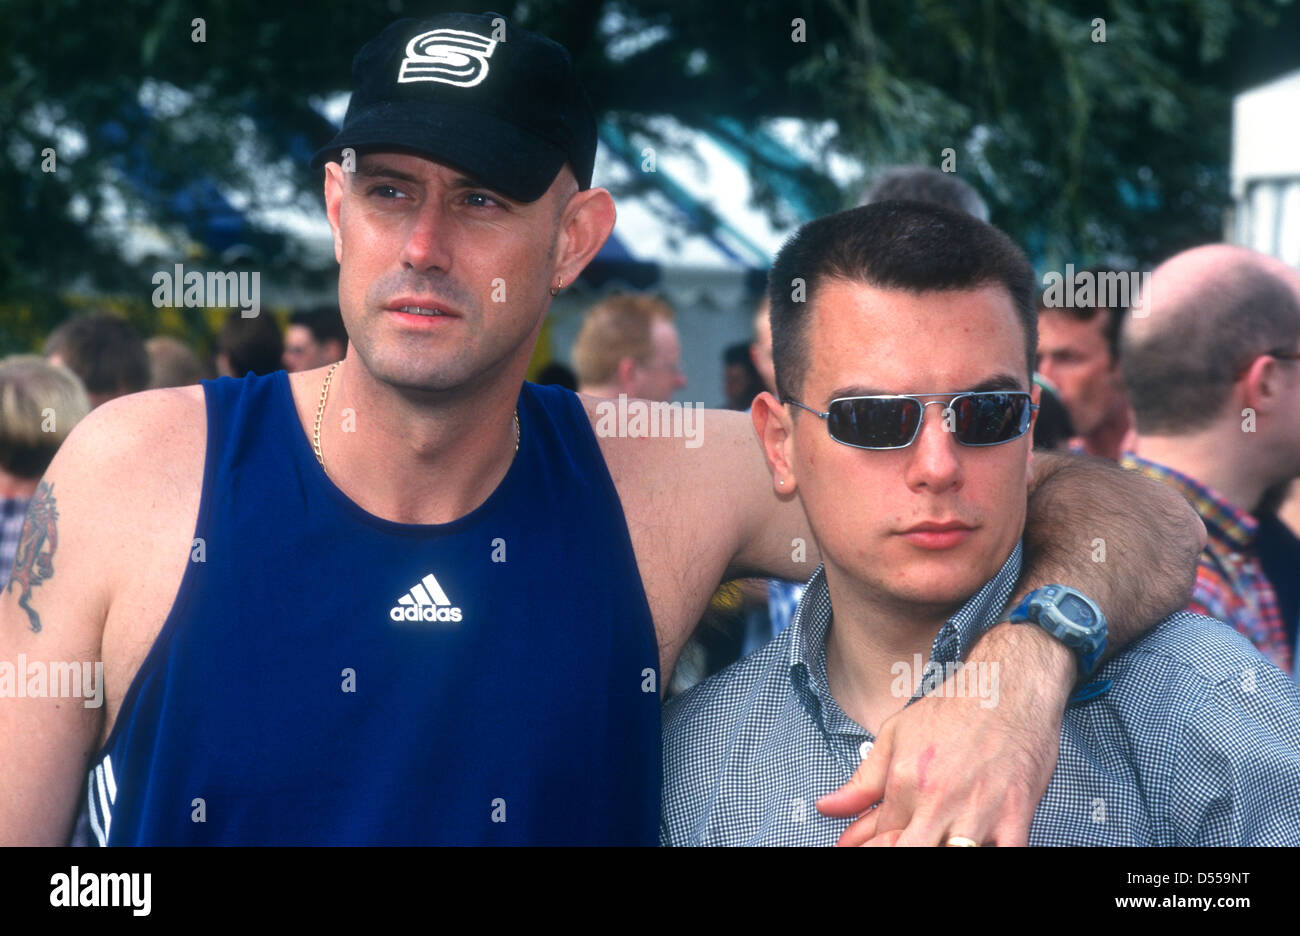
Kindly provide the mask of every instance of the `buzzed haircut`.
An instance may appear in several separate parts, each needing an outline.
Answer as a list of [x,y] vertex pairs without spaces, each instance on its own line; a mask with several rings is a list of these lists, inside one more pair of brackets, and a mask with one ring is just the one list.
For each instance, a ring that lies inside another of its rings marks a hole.
[[1132,325],[1125,327],[1121,351],[1121,371],[1140,434],[1182,436],[1208,426],[1219,416],[1244,368],[1258,355],[1278,350],[1293,351],[1300,340],[1300,305],[1284,281],[1259,267],[1243,262],[1201,288],[1151,310],[1155,315],[1136,337]]
[[107,313],[93,313],[73,317],[57,328],[47,339],[44,352],[47,357],[57,354],[61,362],[79,377],[87,393],[94,395],[133,393],[147,389],[150,379],[150,363],[142,336],[124,319]]
[[290,315],[289,325],[302,325],[310,330],[315,341],[319,344],[332,340],[338,341],[345,348],[349,339],[339,310],[334,304],[307,309],[297,310]]
[[[1103,332],[1111,357],[1112,364],[1117,364],[1120,356],[1120,337],[1123,321],[1130,307],[1117,302],[1107,306],[1095,301],[1093,305],[1048,305],[1046,296],[1053,287],[1045,287],[1040,294],[1038,304],[1040,315],[1046,312],[1063,314],[1076,321],[1089,322],[1104,314]],[[1103,267],[1091,267],[1074,273],[1075,284],[1087,281],[1097,284],[1105,283],[1116,277],[1128,277],[1127,273]],[[1095,292],[1096,301],[1101,299],[1103,291],[1099,287]]]
[[671,322],[674,314],[671,306],[661,298],[647,294],[613,294],[595,304],[587,313],[572,350],[571,357],[580,383],[589,386],[606,384],[616,376],[619,362],[625,358],[641,361],[646,360],[652,352],[651,331],[655,319]]
[[35,480],[44,474],[58,449],[74,427],[91,409],[81,380],[69,368],[54,364],[37,355],[17,355],[0,360],[0,469],[19,478]]
[[[897,201],[872,204],[820,218],[801,227],[780,249],[769,275],[773,353],[779,395],[799,395],[808,369],[807,311],[822,284],[829,278],[913,293],[973,289],[989,285],[1001,285],[1008,293],[1025,332],[1026,376],[1032,379],[1037,347],[1036,285],[1033,269],[1022,251],[1003,232],[963,212],[917,202]],[[798,280],[802,281],[805,301],[796,300]]]
[[986,203],[976,190],[953,173],[946,173],[929,166],[905,166],[886,169],[877,176],[860,200],[860,206],[886,201],[907,200],[935,204],[971,215],[982,221],[988,221],[989,215]]

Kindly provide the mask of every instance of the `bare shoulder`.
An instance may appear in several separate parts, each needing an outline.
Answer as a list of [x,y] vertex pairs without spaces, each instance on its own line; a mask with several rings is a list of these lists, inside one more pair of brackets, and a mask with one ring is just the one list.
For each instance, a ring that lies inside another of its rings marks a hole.
[[[168,467],[159,456],[163,452],[173,455],[196,448],[201,457],[206,444],[206,406],[202,386],[195,386],[144,391],[114,399],[93,410],[70,434],[60,455],[65,461],[92,462],[96,468],[112,467],[118,461],[149,455],[146,460],[164,470]],[[135,463],[137,468],[149,472],[148,464]]]
[[141,392],[112,400],[96,408],[72,430],[47,470],[43,484],[58,512],[61,565],[83,566],[93,577],[107,604],[113,604],[124,569],[160,548],[171,550],[189,540],[189,533],[197,516],[206,446],[206,411],[201,386]]
[[669,672],[679,650],[759,521],[755,505],[766,497],[766,470],[759,444],[746,414],[681,404],[652,403],[648,401],[599,399],[580,395],[622,504],[639,569],[659,635],[663,670]]
[[114,400],[94,410],[73,428],[49,465],[29,505],[9,582],[0,596],[0,658],[26,657],[102,666],[101,706],[48,704],[43,697],[0,706],[0,764],[23,765],[9,776],[0,806],[0,842],[66,844],[90,752],[103,743],[135,673],[173,599],[185,567],[201,494],[206,422],[202,387],[147,392]]
[[727,468],[737,461],[746,465],[761,464],[761,454],[749,419],[746,413],[706,408],[697,404],[661,403],[629,398],[626,403],[579,394],[607,463],[624,500],[641,498],[663,488],[661,483],[645,484],[650,478],[664,479],[665,473],[673,480],[697,479],[707,486],[725,477]]
[[580,396],[628,518],[662,525],[666,513],[678,516],[693,541],[699,541],[695,525],[715,531],[734,548],[743,531],[730,525],[757,491],[762,490],[765,470],[761,451],[747,414],[687,404],[671,404],[632,399],[623,401]]

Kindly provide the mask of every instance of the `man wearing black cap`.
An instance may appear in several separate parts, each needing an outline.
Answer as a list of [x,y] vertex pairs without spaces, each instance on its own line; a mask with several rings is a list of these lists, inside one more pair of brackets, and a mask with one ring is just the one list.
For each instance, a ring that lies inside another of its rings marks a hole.
[[[771,485],[744,414],[707,412],[699,445],[599,423],[595,402],[522,379],[551,298],[575,279],[614,226],[613,199],[591,184],[596,122],[565,50],[496,16],[449,15],[392,24],[354,59],[354,94],[341,133],[317,155],[340,270],[339,301],[350,339],[346,359],[330,367],[139,394],[101,408],[74,431],[46,475],[43,500],[24,532],[31,564],[21,593],[0,603],[0,658],[103,662],[105,706],[89,708],[31,695],[0,701],[0,841],[63,843],[80,807],[88,834],[101,843],[654,843],[658,825],[660,687],[719,581],[736,573],[803,578],[819,560],[799,505]],[[996,711],[938,693],[887,723],[846,800],[850,810],[884,799],[873,821],[879,832],[903,830],[899,841],[937,843],[956,835],[1020,842],[1052,770],[1061,713],[1073,681],[1072,653],[1038,628],[1002,625],[989,632],[970,658],[998,657],[1007,676]],[[1086,593],[1106,611],[1114,644],[1183,605],[1203,533],[1179,497],[1118,470],[1043,463],[1030,511],[1023,590],[1060,581]],[[1084,530],[1107,540],[1114,563],[1051,541],[1056,529]],[[928,769],[924,792],[902,781],[920,762]],[[1168,546],[1162,557],[1143,554],[1148,535]]]

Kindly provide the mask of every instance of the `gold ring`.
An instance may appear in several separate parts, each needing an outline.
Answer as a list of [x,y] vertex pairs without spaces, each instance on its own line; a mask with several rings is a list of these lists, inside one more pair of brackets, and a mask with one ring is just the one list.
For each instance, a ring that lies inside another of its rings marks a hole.
[[979,843],[970,838],[962,836],[954,836],[946,839],[945,846],[950,847],[979,847]]

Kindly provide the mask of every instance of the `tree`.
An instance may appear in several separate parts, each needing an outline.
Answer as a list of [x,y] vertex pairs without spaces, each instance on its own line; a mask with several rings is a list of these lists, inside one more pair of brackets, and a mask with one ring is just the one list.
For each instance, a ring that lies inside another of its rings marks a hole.
[[[958,171],[987,195],[996,221],[1046,265],[1115,259],[1149,265],[1183,246],[1219,238],[1227,195],[1228,94],[1236,61],[1280,24],[1297,26],[1296,9],[1282,2],[1001,0],[954,4],[922,0],[709,4],[660,0],[537,0],[512,4],[517,20],[568,45],[599,111],[619,132],[654,139],[646,118],[662,113],[727,136],[754,162],[761,201],[785,224],[853,203],[857,191],[840,191],[821,163],[794,163],[754,135],[776,116],[835,123],[826,147],[872,166],[911,161],[938,166],[944,148],[953,149]],[[349,85],[349,61],[362,40],[378,33],[402,4],[369,0],[305,8],[239,0],[201,8],[174,0],[103,5],[72,0],[8,0],[0,33],[0,102],[5,144],[0,150],[0,347],[29,347],[67,312],[78,294],[113,294],[150,331],[150,275],[176,262],[258,268],[268,280],[306,277],[293,241],[250,220],[259,209],[294,203],[320,210],[319,177],[306,168],[308,154],[333,132],[311,103]],[[134,257],[123,252],[122,219],[157,233],[157,248]],[[205,319],[180,316],[168,328],[205,334]],[[802,192],[798,211],[780,197]],[[52,149],[56,169],[41,171]]]

